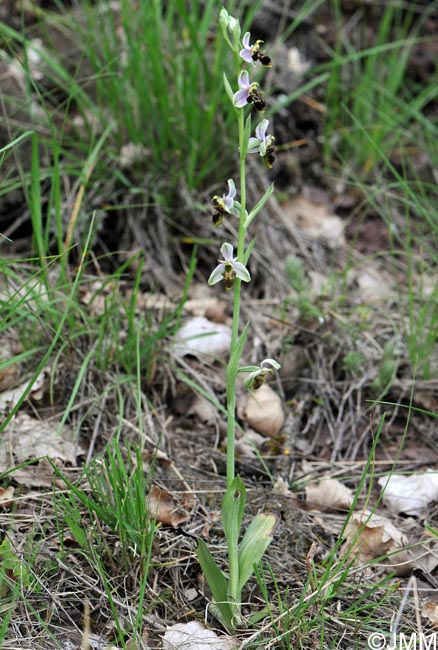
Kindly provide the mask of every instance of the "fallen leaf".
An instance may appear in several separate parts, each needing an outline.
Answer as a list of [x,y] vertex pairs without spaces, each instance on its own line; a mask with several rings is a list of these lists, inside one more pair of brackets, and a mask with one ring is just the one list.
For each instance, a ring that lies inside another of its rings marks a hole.
[[163,650],[231,650],[237,646],[232,639],[223,635],[219,636],[212,630],[208,630],[200,623],[196,621],[191,621],[187,623],[178,623],[167,628],[163,638]]
[[358,286],[356,293],[361,300],[363,302],[367,304],[375,303],[394,295],[394,291],[389,285],[385,278],[384,279],[377,269],[374,271],[362,271],[356,274],[355,280]]
[[208,424],[212,424],[217,420],[218,414],[218,409],[213,405],[211,401],[201,395],[197,394],[194,399],[188,410],[186,406],[186,411],[187,415],[194,415],[202,422]]
[[193,317],[182,326],[175,335],[172,350],[176,353],[182,356],[190,355],[199,356],[219,357],[223,356],[229,352],[231,343],[231,328],[221,323],[214,323],[203,317]]
[[226,320],[226,314],[225,314],[227,303],[218,299],[216,296],[212,298],[203,298],[187,300],[184,304],[184,311],[185,311],[197,317],[205,317],[210,321],[217,323],[224,323]]
[[419,516],[426,514],[429,503],[438,500],[438,472],[429,469],[427,472],[418,473],[410,475],[398,475],[394,474],[389,477],[382,477],[378,479],[378,483],[383,489],[383,501],[387,507],[391,512]]
[[257,450],[262,448],[266,441],[266,437],[256,432],[250,428],[246,428],[244,435],[240,438],[236,438],[235,444],[236,452],[240,454],[249,458],[258,458]]
[[0,338],[0,391],[4,391],[16,384],[19,376],[20,368],[20,364],[12,361],[14,358],[22,349],[19,341],[8,335],[3,334]]
[[434,413],[438,413],[438,397],[435,391],[432,387],[429,389],[415,391],[414,402],[426,410]]
[[253,392],[248,392],[242,393],[238,400],[237,411],[239,417],[257,432],[269,437],[275,437],[279,432],[284,424],[285,418],[281,399],[269,385],[263,384],[259,389]]
[[82,449],[73,442],[73,432],[65,424],[60,431],[58,423],[38,420],[25,414],[19,414],[9,424],[3,433],[0,448],[0,473],[6,472],[14,467],[35,459],[41,459],[37,463],[16,469],[10,475],[16,481],[25,485],[40,486],[52,486],[54,478],[54,471],[47,458],[48,457],[59,466],[67,465],[76,466],[77,456],[83,453]]
[[178,526],[188,520],[188,512],[176,498],[176,497],[169,492],[162,490],[156,486],[152,486],[152,487],[147,498],[148,508],[152,516],[159,522],[165,525]]
[[338,480],[330,478],[323,478],[318,483],[314,482],[308,483],[305,488],[306,494],[306,501],[308,508],[317,510],[329,508],[348,509],[353,501],[353,491]]
[[429,621],[434,627],[438,627],[438,605],[432,602],[428,601],[429,602],[424,603],[422,610],[421,615],[429,620]]
[[5,488],[0,487],[0,506],[5,508],[9,508],[12,506],[13,502],[13,497],[15,489],[13,486],[7,486],[9,487]]
[[[404,547],[407,541],[405,537],[397,527],[388,519],[379,515],[366,511],[359,513],[354,513],[347,525],[345,532],[345,536],[346,540],[342,547],[344,554],[347,552],[353,556],[358,563],[365,563],[369,561],[394,552]],[[394,558],[391,559],[392,563],[394,563]]]
[[283,211],[285,212],[285,216],[289,217],[301,231],[311,238],[321,240],[331,248],[342,247],[345,243],[344,231],[345,227],[345,222],[331,211],[329,203],[323,202],[317,202],[300,195],[282,204]]
[[[25,381],[15,388],[5,391],[0,394],[0,411],[10,411],[20,399],[22,395],[28,387],[29,381]],[[47,368],[41,372],[34,383],[27,399],[41,400],[49,383],[50,375],[50,368]]]
[[427,531],[425,531],[421,540],[417,543],[409,545],[406,550],[408,564],[411,572],[415,569],[419,569],[426,575],[431,573],[438,565],[438,540],[436,536],[431,534]]

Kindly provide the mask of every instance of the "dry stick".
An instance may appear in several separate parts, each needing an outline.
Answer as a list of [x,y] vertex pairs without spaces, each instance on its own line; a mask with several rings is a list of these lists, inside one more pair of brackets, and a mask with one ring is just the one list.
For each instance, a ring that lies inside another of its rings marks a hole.
[[[85,579],[76,571],[72,569],[56,556],[55,558],[57,562],[62,569],[80,581],[90,589],[100,596],[106,597],[108,595],[96,586]],[[153,616],[145,614],[141,616],[143,620],[154,629],[158,631],[164,631],[167,627],[161,623]],[[136,617],[138,616],[138,609],[121,601],[114,597],[112,597],[114,604],[131,613]]]
[[88,600],[85,600],[84,605],[84,626],[81,645],[81,650],[90,650],[90,604]]

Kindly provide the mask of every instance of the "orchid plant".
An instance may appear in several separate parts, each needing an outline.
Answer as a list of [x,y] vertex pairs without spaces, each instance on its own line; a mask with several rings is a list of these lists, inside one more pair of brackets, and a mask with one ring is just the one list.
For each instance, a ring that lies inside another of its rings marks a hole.
[[253,392],[263,384],[267,375],[281,367],[274,359],[264,359],[259,366],[239,366],[248,331],[247,323],[240,333],[241,284],[250,282],[251,278],[246,266],[255,242],[246,243],[247,230],[252,221],[262,209],[274,189],[272,184],[254,207],[248,212],[246,205],[246,156],[250,153],[259,153],[267,167],[272,167],[275,159],[274,137],[268,134],[269,121],[263,118],[257,126],[253,137],[251,111],[244,110],[254,108],[261,114],[265,110],[266,104],[258,82],[250,80],[247,64],[252,68],[259,63],[269,68],[272,62],[266,52],[261,49],[262,41],[257,41],[251,45],[251,35],[248,31],[241,40],[240,23],[223,8],[220,13],[220,24],[225,40],[233,52],[236,70],[237,90],[233,91],[232,85],[224,73],[225,90],[235,110],[238,128],[240,162],[239,169],[240,202],[236,200],[237,190],[233,179],[228,180],[228,194],[213,197],[213,224],[220,226],[224,218],[235,216],[238,220],[237,251],[231,243],[225,242],[220,249],[222,257],[210,276],[208,283],[213,286],[222,281],[226,291],[233,291],[233,316],[230,355],[226,376],[227,422],[227,486],[222,505],[222,522],[227,545],[229,574],[225,574],[217,564],[204,541],[198,540],[197,553],[200,564],[213,595],[212,611],[217,619],[231,632],[241,625],[241,592],[271,542],[276,519],[273,515],[259,514],[252,520],[240,540],[245,504],[245,486],[241,478],[235,474],[236,385],[239,372],[247,373],[246,387]]

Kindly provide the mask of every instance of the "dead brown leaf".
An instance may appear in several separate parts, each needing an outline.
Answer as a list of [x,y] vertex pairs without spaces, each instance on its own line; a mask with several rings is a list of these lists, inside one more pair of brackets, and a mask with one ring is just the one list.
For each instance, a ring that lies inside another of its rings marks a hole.
[[154,485],[151,489],[147,498],[148,506],[151,515],[156,518],[157,521],[165,525],[178,526],[188,520],[188,512],[177,498],[169,492],[161,489]]
[[[0,412],[2,411],[6,412],[12,409],[19,400],[27,388],[29,383],[27,380],[15,388],[10,389],[0,393]],[[28,399],[37,401],[42,399],[49,384],[51,368],[45,368],[40,374],[35,381],[29,394]]]
[[4,391],[10,389],[18,381],[20,370],[20,364],[15,362],[10,363],[18,353],[22,351],[19,341],[8,335],[2,335],[0,338],[0,391]]
[[438,473],[431,469],[424,472],[420,472],[410,475],[403,475],[393,474],[390,476],[384,476],[378,479],[378,483],[382,487],[383,495],[383,501],[388,509],[396,514],[401,513],[418,516],[425,515],[428,507],[431,502],[438,500]]
[[77,456],[83,452],[72,440],[73,432],[65,425],[60,431],[58,423],[37,420],[25,414],[19,414],[8,426],[3,434],[0,450],[0,473],[8,471],[17,466],[32,460],[41,459],[38,463],[15,469],[11,475],[17,482],[27,485],[38,486],[52,486],[54,478],[54,471],[47,457],[60,467],[65,465],[76,466]]
[[184,304],[184,311],[194,316],[203,316],[211,321],[219,323],[225,323],[227,319],[226,311],[227,309],[227,302],[218,298],[217,296],[212,296],[210,287],[203,283],[193,283],[190,288],[190,298]]
[[205,628],[202,624],[197,621],[190,621],[187,623],[177,623],[167,628],[163,638],[163,650],[231,650],[239,645],[234,642],[232,638],[222,635],[218,635],[212,630]]
[[0,487],[0,506],[5,508],[9,508],[12,506],[13,502],[13,497],[15,489],[15,488],[11,485],[6,488],[4,488]]
[[285,420],[285,416],[281,399],[269,385],[263,384],[257,391],[242,393],[238,399],[237,410],[238,416],[251,427],[256,431],[268,437],[274,437],[280,432]]
[[177,354],[183,356],[190,355],[201,357],[208,355],[210,357],[221,357],[225,355],[229,352],[231,341],[231,328],[226,325],[219,323],[214,323],[206,318],[200,316],[198,317],[193,317],[186,321],[176,334],[172,346],[172,350]]
[[438,605],[432,602],[428,601],[423,606],[421,613],[423,617],[427,618],[434,627],[438,627]]
[[353,514],[346,528],[345,533],[346,541],[343,546],[343,553],[349,552],[355,559],[356,563],[365,563],[375,559],[397,551],[405,546],[407,540],[398,528],[388,519],[379,515],[366,511]]
[[207,424],[211,424],[216,421],[218,416],[218,412],[217,408],[213,405],[211,401],[201,395],[197,394],[189,408],[186,407],[186,413],[189,415],[193,415],[197,417],[200,421]]
[[320,510],[323,509],[348,509],[353,501],[353,491],[338,480],[330,478],[322,478],[318,483],[314,482],[308,483],[305,488],[306,494],[306,501],[308,508]]
[[324,202],[318,202],[301,195],[291,199],[282,205],[283,210],[288,218],[292,220],[298,228],[311,238],[320,240],[327,244],[330,248],[335,248],[343,246],[345,242],[344,232],[345,224],[341,218],[333,213],[328,203]]

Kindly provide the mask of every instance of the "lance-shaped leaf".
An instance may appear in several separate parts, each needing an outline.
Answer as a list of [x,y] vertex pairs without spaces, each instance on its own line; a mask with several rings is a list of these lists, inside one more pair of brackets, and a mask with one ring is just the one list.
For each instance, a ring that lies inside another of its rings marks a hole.
[[246,323],[239,337],[234,349],[233,353],[230,357],[228,367],[228,371],[231,376],[236,375],[238,371],[238,367],[239,363],[246,340],[249,328],[249,323]]
[[243,482],[238,475],[233,480],[225,493],[222,504],[222,520],[224,533],[227,541],[228,548],[233,547],[237,548],[241,529],[245,503],[246,495],[246,490]]
[[272,539],[272,533],[275,525],[276,519],[274,515],[259,514],[253,520],[246,531],[239,548],[239,582],[238,587],[240,592],[254,571],[254,566],[259,563]]
[[213,610],[214,614],[227,629],[233,630],[232,619],[233,613],[228,601],[227,592],[228,581],[223,571],[219,568],[205,543],[202,539],[198,538],[196,551],[199,563],[203,573],[212,593],[215,603]]
[[223,77],[223,78],[225,90],[232,104],[234,105],[234,94],[230,84],[227,77],[225,73],[224,72]]
[[251,113],[249,113],[244,125],[243,140],[241,154],[242,157],[246,157],[248,150],[249,139],[251,134]]
[[247,228],[255,217],[261,210],[274,191],[274,182],[268,188],[265,193],[253,208],[248,215],[245,220],[244,227]]
[[249,244],[244,252],[243,256],[244,264],[246,265],[248,261],[253,249],[256,242],[256,238],[253,238]]

